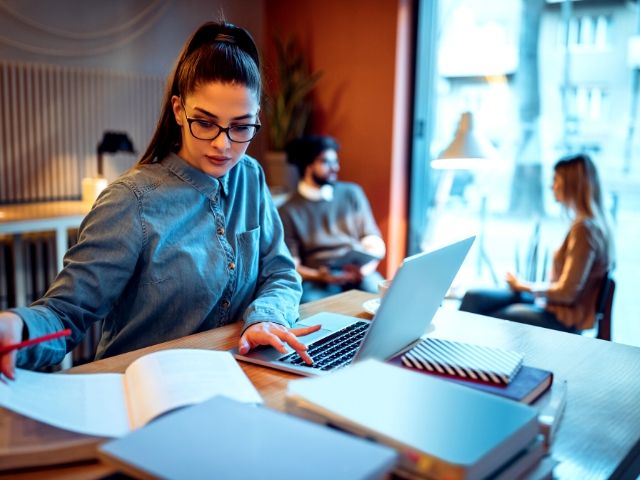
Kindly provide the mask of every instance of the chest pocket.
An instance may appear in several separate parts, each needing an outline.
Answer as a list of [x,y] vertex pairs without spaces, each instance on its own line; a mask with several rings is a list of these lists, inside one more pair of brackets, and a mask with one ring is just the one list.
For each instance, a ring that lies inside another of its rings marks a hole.
[[245,281],[254,282],[257,280],[259,264],[260,227],[260,226],[251,230],[236,234],[236,249],[238,276],[238,281]]

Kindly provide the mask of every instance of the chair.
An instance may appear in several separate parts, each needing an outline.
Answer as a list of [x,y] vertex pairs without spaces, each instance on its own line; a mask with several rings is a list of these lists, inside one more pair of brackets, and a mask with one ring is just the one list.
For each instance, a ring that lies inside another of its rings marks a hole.
[[615,287],[615,282],[610,273],[608,271],[603,280],[602,286],[598,295],[596,306],[595,320],[597,329],[596,338],[611,341],[611,335],[612,309]]

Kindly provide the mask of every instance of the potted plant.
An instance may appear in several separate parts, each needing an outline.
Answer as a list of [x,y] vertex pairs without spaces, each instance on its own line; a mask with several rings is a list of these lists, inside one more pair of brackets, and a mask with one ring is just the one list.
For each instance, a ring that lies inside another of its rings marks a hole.
[[284,148],[289,141],[304,134],[312,109],[310,94],[323,72],[312,72],[305,56],[295,38],[291,37],[284,42],[279,38],[275,36],[276,64],[276,81],[268,93],[265,103],[265,113],[268,125],[269,150],[265,157],[265,168],[269,185],[274,189],[287,190],[293,190],[297,181],[297,173],[293,167],[287,164]]

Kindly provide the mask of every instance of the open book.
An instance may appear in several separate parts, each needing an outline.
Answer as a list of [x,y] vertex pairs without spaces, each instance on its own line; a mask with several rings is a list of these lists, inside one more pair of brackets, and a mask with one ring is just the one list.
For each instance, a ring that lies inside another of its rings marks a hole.
[[4,407],[31,418],[67,430],[100,437],[120,437],[165,413],[184,406],[201,402],[216,395],[224,395],[242,402],[261,403],[262,399],[230,353],[221,351],[186,349],[173,349],[150,353],[132,362],[123,374],[109,373],[87,374],[47,374],[17,369],[15,382],[0,382],[0,406]]

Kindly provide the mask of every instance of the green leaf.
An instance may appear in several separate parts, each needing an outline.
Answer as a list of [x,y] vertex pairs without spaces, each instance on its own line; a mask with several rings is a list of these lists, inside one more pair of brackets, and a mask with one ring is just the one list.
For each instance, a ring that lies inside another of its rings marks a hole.
[[268,103],[265,113],[268,121],[269,129],[270,148],[278,150],[283,149],[287,142],[304,134],[305,129],[313,109],[310,95],[323,74],[321,71],[311,72],[305,55],[302,51],[296,38],[290,36],[286,41],[278,37],[274,37],[276,60],[277,83],[274,90],[269,92]]

